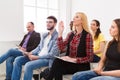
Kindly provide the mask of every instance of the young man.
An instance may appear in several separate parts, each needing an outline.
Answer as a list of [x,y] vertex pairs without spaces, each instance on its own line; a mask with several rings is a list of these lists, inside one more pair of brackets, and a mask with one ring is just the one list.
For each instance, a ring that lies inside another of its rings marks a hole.
[[40,34],[34,31],[34,23],[32,22],[28,22],[27,24],[27,28],[26,26],[28,32],[24,37],[20,44],[19,44],[18,48],[11,49],[9,50],[0,57],[0,64],[6,60],[6,80],[11,80],[11,76],[12,72],[14,59],[19,56],[23,56],[23,52],[27,52],[25,51],[29,52],[37,47],[40,42]]
[[44,34],[43,35],[40,43],[38,47],[28,54],[29,53],[25,53],[26,56],[21,56],[15,59],[13,71],[12,76],[12,80],[20,80],[21,73],[22,67],[22,65],[26,65],[24,67],[24,80],[32,80],[32,78],[33,70],[46,66],[47,66],[51,67],[52,61],[53,63],[54,57],[56,54],[57,56],[59,52],[58,49],[56,42],[58,35],[57,31],[56,31],[55,27],[57,23],[57,19],[53,16],[49,16],[48,18],[47,16],[47,30],[50,31]]

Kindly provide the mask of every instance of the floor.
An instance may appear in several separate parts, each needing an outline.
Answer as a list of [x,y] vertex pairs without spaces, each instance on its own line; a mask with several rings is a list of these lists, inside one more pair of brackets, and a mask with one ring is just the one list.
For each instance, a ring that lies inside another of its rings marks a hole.
[[[72,75],[64,75],[64,79],[62,80],[71,80]],[[0,76],[0,80],[4,80],[5,78],[5,74],[1,74]],[[91,66],[92,69],[96,67],[98,64],[96,63],[92,63]],[[0,65],[0,72],[3,71],[2,67]],[[34,71],[34,73],[39,73],[36,71],[38,70]],[[23,78],[23,73],[25,72],[22,72],[22,76]],[[22,78],[21,80],[23,80]],[[33,78],[32,80],[34,80]],[[44,80],[43,78],[42,80]],[[4,73],[5,73],[5,72],[4,71]]]
[[5,76],[0,76],[0,80],[4,80],[5,78]]
[[[67,76],[69,75],[63,77],[65,78],[62,80],[71,80],[67,78],[72,76]],[[0,80],[4,80],[5,78],[5,76],[0,76]],[[40,79],[43,80],[45,79]],[[33,78],[32,80],[34,80]]]

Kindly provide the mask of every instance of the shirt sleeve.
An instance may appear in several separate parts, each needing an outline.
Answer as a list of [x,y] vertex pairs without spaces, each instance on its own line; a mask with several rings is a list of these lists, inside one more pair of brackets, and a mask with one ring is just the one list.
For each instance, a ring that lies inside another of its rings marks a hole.
[[99,36],[100,42],[105,41],[105,38],[103,34],[100,34]]
[[92,61],[93,59],[93,42],[91,34],[87,34],[86,39],[86,57],[78,58],[77,59],[77,63],[87,63]]
[[57,39],[57,43],[59,50],[64,51],[66,49],[70,35],[71,35],[71,31],[70,34],[69,32],[67,36],[64,40],[62,39],[64,38],[60,37]]

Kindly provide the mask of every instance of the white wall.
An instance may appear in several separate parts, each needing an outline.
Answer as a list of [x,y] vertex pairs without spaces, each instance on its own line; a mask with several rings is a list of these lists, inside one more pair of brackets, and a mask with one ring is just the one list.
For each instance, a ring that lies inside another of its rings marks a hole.
[[93,19],[98,19],[101,23],[101,27],[102,31],[108,41],[110,38],[111,38],[109,34],[109,29],[111,25],[112,20],[114,20],[116,18],[120,18],[120,3],[119,5],[120,1],[118,0],[72,0],[72,11],[71,9],[72,17],[73,17],[75,13],[76,12],[78,11],[86,13],[86,14],[88,17],[89,24],[91,23],[89,22]]
[[[72,19],[75,13],[75,12],[79,11],[84,12],[87,14],[89,23],[90,25],[90,21],[93,19],[98,19],[101,23],[101,27],[102,31],[107,39],[110,39],[109,31],[108,30],[111,24],[111,21],[116,18],[119,17],[120,17],[120,11],[119,6],[120,8],[119,1],[120,0],[64,0],[60,0],[60,4],[63,6],[60,6],[60,20],[63,20],[65,23],[66,29],[65,27],[65,32],[66,34],[69,30],[69,23]],[[17,41],[22,39],[24,34],[23,19],[23,0],[0,0],[0,32],[0,41]]]
[[0,0],[0,41],[12,41],[21,40],[21,37],[22,39],[24,33],[22,32],[24,31],[23,28],[24,30],[23,25],[23,0]]
[[[23,21],[24,23],[23,19],[24,21],[23,14],[23,0],[0,0],[0,11],[1,9],[0,14],[0,41],[19,41],[23,38],[24,32]],[[59,20],[63,20],[65,24],[65,28],[64,33],[65,35],[69,30],[69,23],[71,20],[71,1],[73,0],[59,0],[60,9]]]
[[[71,20],[71,9],[72,5],[71,7],[72,3],[71,4],[72,0],[59,0],[60,2],[59,6],[60,4],[60,16],[59,14],[60,19],[59,20],[64,22],[65,30],[64,28],[63,37],[65,38],[67,34],[70,30],[69,24]],[[59,24],[59,21],[58,22]]]

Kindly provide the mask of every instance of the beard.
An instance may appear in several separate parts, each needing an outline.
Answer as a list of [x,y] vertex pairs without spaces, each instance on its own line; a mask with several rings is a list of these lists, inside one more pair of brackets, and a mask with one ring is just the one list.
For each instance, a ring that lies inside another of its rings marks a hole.
[[54,28],[54,26],[47,28],[47,30],[53,30]]

